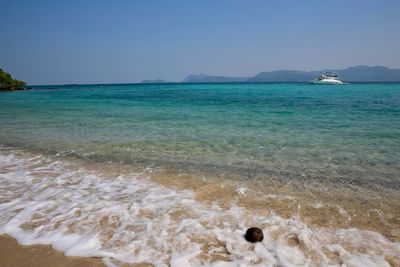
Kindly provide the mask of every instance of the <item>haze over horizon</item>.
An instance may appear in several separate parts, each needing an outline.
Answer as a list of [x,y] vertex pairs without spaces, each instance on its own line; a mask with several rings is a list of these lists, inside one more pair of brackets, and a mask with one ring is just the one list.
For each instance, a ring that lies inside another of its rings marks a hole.
[[2,1],[0,15],[0,68],[31,84],[96,83],[126,83],[158,78],[174,81],[181,81],[189,74],[198,73],[243,77],[255,75],[259,72],[286,69],[302,70],[339,69],[359,65],[379,65],[400,69],[400,54],[398,47],[400,40],[400,1],[391,0],[379,1],[370,0],[364,1],[309,1],[302,3],[295,1],[210,1],[120,1],[116,4],[108,1],[43,1],[37,2],[17,0],[13,1]]

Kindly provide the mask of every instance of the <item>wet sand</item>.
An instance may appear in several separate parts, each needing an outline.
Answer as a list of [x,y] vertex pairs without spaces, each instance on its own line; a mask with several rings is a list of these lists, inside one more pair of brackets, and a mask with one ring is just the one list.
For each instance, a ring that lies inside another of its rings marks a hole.
[[324,228],[333,230],[354,228],[373,231],[381,234],[393,242],[400,242],[400,200],[397,191],[385,189],[386,197],[383,192],[353,186],[316,183],[312,184],[304,182],[303,184],[273,182],[251,181],[244,183],[235,179],[219,181],[219,177],[207,177],[207,181],[199,178],[202,174],[195,175],[191,174],[181,175],[178,182],[176,173],[160,170],[149,175],[157,183],[175,190],[183,190],[190,188],[195,194],[195,199],[201,202],[211,204],[215,202],[227,209],[234,203],[254,214],[265,216],[275,213],[286,219],[297,217],[310,226],[316,228]]
[[25,246],[18,244],[16,240],[7,235],[0,235],[0,267],[24,267],[28,266],[33,267],[51,267],[55,266],[62,267],[79,267],[83,266],[88,267],[101,267],[105,266],[101,260],[96,258],[67,257],[61,252],[55,250],[47,245],[35,245]]
[[[30,245],[26,246],[18,244],[15,239],[7,235],[0,235],[0,267],[53,267],[55,266],[60,267],[106,267],[100,258],[80,257],[76,257],[66,256],[61,252],[54,250],[50,245]],[[122,267],[149,267],[154,265],[146,263],[140,263],[136,264],[123,264]]]

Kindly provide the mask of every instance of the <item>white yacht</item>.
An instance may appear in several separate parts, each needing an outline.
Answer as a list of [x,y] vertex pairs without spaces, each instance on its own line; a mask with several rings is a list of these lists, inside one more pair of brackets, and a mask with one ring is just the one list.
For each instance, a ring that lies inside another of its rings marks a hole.
[[312,81],[311,83],[316,84],[334,84],[332,85],[341,84],[345,84],[341,81],[340,81],[337,75],[330,73],[324,73],[318,78]]

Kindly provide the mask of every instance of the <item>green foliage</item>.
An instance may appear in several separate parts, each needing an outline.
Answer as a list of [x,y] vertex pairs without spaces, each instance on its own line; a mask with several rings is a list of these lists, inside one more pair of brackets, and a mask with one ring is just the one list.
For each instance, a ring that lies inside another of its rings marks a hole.
[[11,75],[9,73],[5,72],[1,69],[0,70],[0,90],[17,90],[22,89],[24,88],[26,84],[25,82],[13,79]]

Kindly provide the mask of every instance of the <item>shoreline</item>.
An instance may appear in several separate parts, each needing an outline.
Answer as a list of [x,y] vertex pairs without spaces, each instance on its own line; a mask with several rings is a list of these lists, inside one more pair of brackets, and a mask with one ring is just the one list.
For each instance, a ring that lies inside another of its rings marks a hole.
[[[24,267],[28,266],[33,267],[51,267],[55,266],[60,267],[106,267],[101,258],[93,257],[85,257],[67,256],[62,252],[56,250],[49,245],[34,244],[30,245],[22,245],[18,243],[16,239],[6,234],[0,234],[0,266]],[[143,263],[129,264],[125,263],[120,267],[151,267],[155,265],[147,263]]]
[[[70,152],[56,154],[56,151],[45,151],[7,146],[5,150],[10,150],[13,155],[17,150],[22,155],[34,157],[40,155],[44,157],[69,163],[78,168],[84,167],[88,171],[104,175],[104,177],[116,177],[120,175],[128,176],[133,173],[171,190],[178,191],[192,190],[194,194],[194,199],[202,203],[210,204],[217,203],[224,208],[229,208],[232,203],[253,213],[264,215],[274,213],[283,218],[288,219],[294,217],[298,217],[310,227],[334,230],[354,228],[376,232],[393,242],[400,242],[400,198],[397,194],[395,189],[387,188],[371,188],[355,186],[351,184],[336,184],[332,182],[298,181],[291,180],[283,181],[273,175],[269,181],[257,180],[241,180],[232,173],[228,179],[218,174],[212,174],[201,169],[174,168],[168,165],[157,165],[152,168],[148,168],[142,163],[108,161],[103,158],[90,157],[85,158],[77,154]],[[267,206],[267,210],[263,209]]]
[[6,234],[0,234],[0,266],[4,266],[23,267],[27,266],[34,267],[57,266],[62,267],[76,267],[80,266],[91,267],[104,267],[105,265],[100,258],[66,256],[61,252],[54,249],[49,245],[40,245],[36,244],[32,245],[22,245],[18,243],[16,239]]
[[[183,256],[181,260],[188,264],[195,263],[210,264],[220,260],[226,263],[240,259],[230,256],[252,253],[254,258],[262,261],[264,252],[272,256],[266,262],[281,262],[281,257],[291,257],[285,251],[289,250],[300,255],[294,262],[305,263],[309,259],[315,259],[315,264],[324,263],[354,262],[360,257],[378,265],[387,261],[395,267],[397,263],[398,240],[395,236],[389,239],[382,231],[370,232],[376,228],[381,228],[372,221],[379,221],[378,217],[359,228],[342,220],[350,214],[340,214],[339,206],[313,207],[295,197],[285,194],[283,188],[275,188],[274,192],[261,191],[267,199],[253,199],[255,190],[247,187],[239,188],[227,183],[219,185],[211,181],[200,181],[189,176],[181,176],[178,189],[176,176],[164,172],[149,173],[136,176],[130,166],[116,165],[82,164],[82,161],[56,159],[24,152],[18,152],[4,157],[4,193],[4,198],[0,203],[6,211],[3,232],[22,239],[24,243],[49,243],[56,249],[70,255],[89,257],[84,259],[97,260],[102,264],[92,266],[153,266],[142,262],[172,264],[174,248],[178,247],[178,253],[193,253],[191,249],[196,248],[194,256],[190,256],[191,262]],[[50,246],[39,245],[25,246],[18,245],[14,239],[8,236],[5,244],[12,247],[6,266],[27,266],[27,262],[20,264],[9,261],[32,260],[37,257],[52,260],[56,257],[65,264],[80,257],[67,257]],[[266,241],[259,245],[270,250],[261,252],[245,242],[242,235],[246,228],[251,226],[260,226],[266,234]],[[10,210],[6,200],[14,197],[18,199]],[[29,215],[16,216],[23,208]],[[103,257],[104,260],[89,258],[93,255]],[[38,249],[45,254],[34,257]],[[122,263],[137,261],[136,265],[127,265]],[[310,221],[305,218],[306,214],[317,221]],[[152,262],[158,256],[164,260]],[[329,226],[317,228],[315,224]],[[152,257],[147,256],[148,251],[152,253]],[[323,221],[329,217],[333,221]],[[282,212],[289,213],[282,217]],[[59,233],[64,233],[55,239]],[[355,245],[352,240],[358,240]],[[164,245],[170,249],[164,250]],[[34,235],[25,235],[30,232]],[[314,191],[308,192],[315,195]]]

